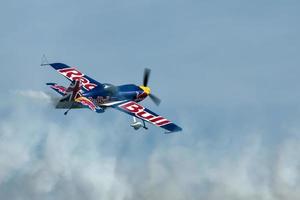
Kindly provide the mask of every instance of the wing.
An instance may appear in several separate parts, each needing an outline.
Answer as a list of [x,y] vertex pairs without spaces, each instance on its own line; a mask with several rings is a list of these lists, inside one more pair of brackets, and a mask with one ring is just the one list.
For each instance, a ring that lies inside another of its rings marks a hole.
[[117,104],[111,106],[117,109],[128,114],[148,122],[157,126],[165,129],[168,131],[167,133],[182,131],[182,128],[173,123],[167,119],[163,117],[140,105],[133,101],[129,101],[121,103]]
[[71,81],[77,80],[78,81],[80,80],[82,84],[83,88],[82,88],[85,92],[88,91],[89,91],[97,87],[102,87],[103,89],[103,85],[95,80],[87,76],[81,72],[76,69],[75,67],[71,67],[65,64],[61,63],[52,63],[50,64],[43,64],[45,65],[49,65],[54,68],[57,72],[61,74]]

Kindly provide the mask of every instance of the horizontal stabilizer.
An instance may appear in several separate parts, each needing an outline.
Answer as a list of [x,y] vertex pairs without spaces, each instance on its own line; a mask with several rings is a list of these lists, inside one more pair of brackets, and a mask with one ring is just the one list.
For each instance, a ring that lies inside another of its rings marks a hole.
[[66,91],[66,88],[55,83],[46,83],[46,85],[48,85],[54,90],[58,93],[62,95],[65,95]]
[[87,107],[81,104],[81,103],[69,101],[65,101],[63,102],[58,102],[56,106],[56,109],[70,109],[70,108],[74,109],[79,108],[77,109],[81,108],[85,108]]

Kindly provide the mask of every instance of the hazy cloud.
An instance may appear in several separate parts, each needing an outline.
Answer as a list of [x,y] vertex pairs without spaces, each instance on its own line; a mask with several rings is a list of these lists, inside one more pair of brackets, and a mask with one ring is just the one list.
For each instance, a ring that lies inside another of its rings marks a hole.
[[[182,133],[173,136],[153,134],[151,130],[156,128],[152,127],[148,135],[129,131],[123,132],[122,127],[127,127],[126,121],[119,117],[113,121],[109,121],[101,116],[95,114],[89,116],[89,112],[73,113],[67,118],[53,118],[52,114],[45,115],[43,110],[47,111],[52,110],[48,105],[39,105],[34,107],[34,114],[28,103],[18,100],[18,105],[24,109],[13,109],[13,114],[2,119],[0,126],[0,198],[7,199],[100,199],[195,199],[261,199],[265,200],[282,199],[298,199],[300,182],[299,171],[300,161],[297,157],[298,148],[296,126],[285,129],[289,134],[278,143],[276,148],[265,144],[264,134],[270,134],[258,127],[253,129],[248,134],[244,133],[243,141],[232,139],[230,144],[224,145],[224,141],[208,139],[202,134],[196,136],[197,130],[189,130],[196,135]],[[145,144],[151,139],[157,144],[151,147],[151,151],[147,154],[141,152],[138,143]],[[218,134],[225,134],[229,136],[232,129],[226,128]],[[233,151],[232,146],[240,145],[239,151]],[[120,125],[116,127],[111,126],[115,123]],[[60,120],[67,121],[64,123],[57,122]],[[94,123],[99,120],[100,124]]]

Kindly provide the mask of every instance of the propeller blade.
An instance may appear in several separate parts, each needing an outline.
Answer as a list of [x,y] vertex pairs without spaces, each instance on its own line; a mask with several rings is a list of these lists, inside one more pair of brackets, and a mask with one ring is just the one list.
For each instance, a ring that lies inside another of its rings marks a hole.
[[145,86],[145,88],[148,84],[150,74],[151,70],[147,68],[145,68],[144,73],[143,82],[143,86]]
[[161,101],[158,97],[152,94],[149,95],[149,96],[152,101],[158,106],[160,105]]

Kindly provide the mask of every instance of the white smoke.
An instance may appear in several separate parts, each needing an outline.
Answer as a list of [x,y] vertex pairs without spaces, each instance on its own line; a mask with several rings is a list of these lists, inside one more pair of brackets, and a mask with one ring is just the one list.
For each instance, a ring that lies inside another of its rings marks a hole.
[[12,93],[17,95],[20,96],[27,98],[29,98],[33,100],[40,101],[51,102],[53,98],[51,95],[42,91],[30,90],[15,90],[17,91],[13,91]]
[[[1,120],[0,127],[0,199],[100,199],[123,199],[127,191],[126,186],[122,181],[121,176],[117,176],[115,172],[116,164],[116,157],[103,155],[101,149],[97,150],[99,142],[104,142],[104,138],[101,134],[106,128],[96,131],[97,129],[89,124],[85,127],[80,125],[89,121],[75,118],[75,123],[67,125],[56,123],[45,115],[41,109],[47,110],[47,107],[35,106],[33,109],[24,103],[16,106],[18,109],[13,110],[12,114]],[[72,121],[72,117],[66,119]],[[95,130],[90,132],[89,128]]]
[[[298,127],[286,128],[286,135],[276,144],[266,144],[264,137],[270,131],[257,127],[252,127],[248,130],[241,130],[240,134],[244,135],[242,140],[231,139],[228,143],[221,140],[223,137],[212,139],[198,131],[198,127],[189,127],[189,132],[171,135],[156,134],[155,127],[150,127],[149,134],[137,133],[130,129],[123,117],[107,120],[113,116],[97,115],[88,111],[75,112],[66,117],[54,112],[52,117],[50,108],[41,105],[33,108],[18,100],[10,112],[1,117],[0,128],[0,199],[9,199],[13,200],[22,199],[40,200],[59,199],[87,199],[91,200],[102,199],[114,200],[143,199],[201,199],[250,200],[254,199],[269,200],[277,200],[284,199],[295,200],[300,198],[300,160],[298,153],[300,149],[299,144]],[[218,134],[230,137],[232,129],[224,127]],[[30,97],[38,94],[30,92]]]

